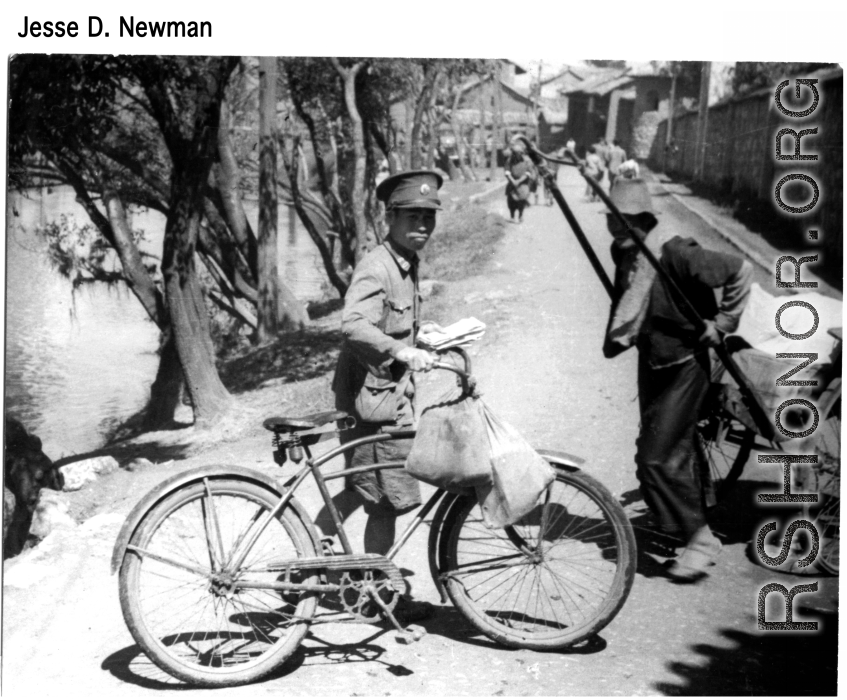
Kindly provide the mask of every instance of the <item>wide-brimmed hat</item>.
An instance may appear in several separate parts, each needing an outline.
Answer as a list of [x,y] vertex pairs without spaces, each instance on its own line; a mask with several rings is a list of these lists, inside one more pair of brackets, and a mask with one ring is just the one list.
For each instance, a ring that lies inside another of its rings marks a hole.
[[441,210],[441,203],[437,193],[443,182],[443,178],[437,172],[429,170],[417,170],[399,173],[385,179],[377,186],[376,191],[377,198],[385,204],[387,209],[396,208],[423,208]]

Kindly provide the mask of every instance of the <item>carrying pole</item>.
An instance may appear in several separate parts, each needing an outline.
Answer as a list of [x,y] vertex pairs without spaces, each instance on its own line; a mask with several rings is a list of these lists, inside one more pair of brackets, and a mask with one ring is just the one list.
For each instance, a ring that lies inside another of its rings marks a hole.
[[[683,314],[694,324],[696,332],[701,333],[706,329],[705,321],[668,272],[647,246],[642,237],[636,233],[599,183],[590,176],[585,173],[585,162],[579,160],[573,152],[567,151],[572,161],[565,161],[545,155],[537,150],[526,138],[521,136],[530,157],[550,189],[577,237],[609,295],[613,298],[613,288],[593,249],[579,226],[558,187],[553,175],[545,165],[544,160],[577,167],[588,184],[601,199],[624,228],[637,247],[656,270],[677,302],[681,305]],[[753,393],[746,379],[730,355],[722,338],[721,342],[714,348],[719,358],[732,378],[738,385],[747,408],[761,435],[770,440],[774,435],[774,425],[768,419]]]

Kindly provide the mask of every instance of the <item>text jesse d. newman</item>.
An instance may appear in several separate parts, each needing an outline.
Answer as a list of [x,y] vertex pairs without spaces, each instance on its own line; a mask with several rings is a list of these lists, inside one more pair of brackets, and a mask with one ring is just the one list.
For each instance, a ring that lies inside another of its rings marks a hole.
[[[175,38],[212,38],[212,24],[208,21],[154,21],[136,20],[133,15],[128,18],[119,16],[119,36],[123,38],[143,38],[152,37]],[[50,38],[79,37],[79,25],[78,21],[54,20],[30,20],[28,16],[23,16],[23,30],[17,33],[19,37]],[[104,22],[97,16],[89,16],[87,21],[88,29],[87,37],[109,37],[109,32],[105,30]]]

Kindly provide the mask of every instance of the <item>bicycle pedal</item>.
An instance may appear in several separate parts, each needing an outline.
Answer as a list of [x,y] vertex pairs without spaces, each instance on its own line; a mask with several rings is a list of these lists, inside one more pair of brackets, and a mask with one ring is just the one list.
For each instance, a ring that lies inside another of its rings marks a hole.
[[425,629],[417,625],[408,625],[405,629],[396,633],[395,637],[395,641],[400,644],[409,645],[421,640],[427,633]]

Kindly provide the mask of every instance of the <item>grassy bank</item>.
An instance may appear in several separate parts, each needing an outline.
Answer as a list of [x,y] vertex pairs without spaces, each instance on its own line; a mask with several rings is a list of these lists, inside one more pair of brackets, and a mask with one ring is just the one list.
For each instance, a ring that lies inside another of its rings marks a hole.
[[422,255],[421,278],[448,281],[462,279],[482,273],[489,264],[497,244],[505,233],[506,220],[499,215],[486,212],[483,206],[469,204],[458,209],[440,214],[437,227]]

